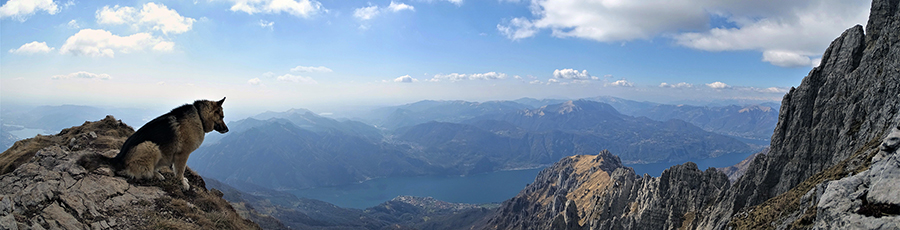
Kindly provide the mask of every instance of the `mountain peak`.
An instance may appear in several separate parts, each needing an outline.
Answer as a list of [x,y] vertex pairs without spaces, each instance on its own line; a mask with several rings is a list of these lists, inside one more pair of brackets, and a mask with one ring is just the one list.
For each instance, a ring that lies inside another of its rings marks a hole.
[[[191,190],[181,191],[180,182],[135,180],[115,176],[111,168],[92,161],[93,156],[104,155],[110,157],[118,153],[118,148],[134,130],[112,116],[108,116],[102,120],[62,130],[58,135],[40,136],[20,141],[0,155],[0,164],[14,170],[4,171],[0,179],[0,229],[138,229],[149,228],[188,229],[259,229],[258,225],[239,216],[218,190],[206,190],[204,180],[191,170],[185,170],[185,177],[191,182]],[[168,178],[175,176],[170,170],[162,174]]]

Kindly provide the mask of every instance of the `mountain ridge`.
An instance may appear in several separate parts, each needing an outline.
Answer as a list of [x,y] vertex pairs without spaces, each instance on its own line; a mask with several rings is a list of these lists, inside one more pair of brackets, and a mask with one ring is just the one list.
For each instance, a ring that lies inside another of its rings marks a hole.
[[[532,229],[725,229],[899,228],[900,214],[892,209],[900,206],[900,197],[896,197],[896,185],[900,183],[900,165],[892,160],[898,158],[897,147],[900,137],[900,53],[900,1],[874,0],[866,30],[858,25],[847,30],[826,49],[821,64],[811,70],[798,87],[792,89],[784,96],[768,154],[755,156],[744,175],[731,184],[725,174],[714,169],[700,171],[692,162],[667,169],[661,177],[639,177],[625,167],[608,172],[613,183],[597,189],[573,194],[592,197],[587,203],[565,198],[577,191],[563,185],[564,178],[578,177],[571,167],[561,167],[576,164],[563,160],[542,173],[533,183],[545,185],[525,189],[517,197],[503,203],[498,213],[488,218],[480,229],[501,229],[511,226],[528,226],[521,223],[552,223],[548,225],[535,225]],[[565,195],[552,205],[520,198],[547,195],[533,191],[551,191]],[[546,212],[537,220],[525,219],[517,213],[525,207]]]

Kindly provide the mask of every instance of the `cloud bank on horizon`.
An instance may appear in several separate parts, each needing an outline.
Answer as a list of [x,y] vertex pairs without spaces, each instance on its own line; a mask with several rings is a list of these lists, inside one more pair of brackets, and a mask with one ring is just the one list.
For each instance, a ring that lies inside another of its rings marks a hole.
[[851,25],[866,23],[870,1],[790,1],[632,0],[530,0],[467,1],[459,0],[395,0],[364,2],[301,0],[246,0],[171,2],[138,1],[88,2],[41,0],[7,0],[0,5],[0,51],[0,81],[3,89],[2,100],[23,103],[89,103],[121,104],[133,100],[149,103],[160,97],[175,101],[185,97],[204,97],[225,94],[246,98],[245,106],[267,106],[252,102],[280,98],[296,104],[382,101],[394,103],[426,99],[494,100],[527,97],[579,97],[610,95],[656,101],[704,99],[736,99],[777,100],[811,68],[817,65],[828,43]]

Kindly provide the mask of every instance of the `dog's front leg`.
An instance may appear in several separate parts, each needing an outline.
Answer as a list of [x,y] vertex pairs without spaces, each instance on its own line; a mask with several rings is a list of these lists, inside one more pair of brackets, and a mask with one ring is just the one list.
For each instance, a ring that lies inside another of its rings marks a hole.
[[175,179],[177,180],[181,180],[183,186],[182,190],[189,190],[190,186],[187,179],[184,176],[184,172],[186,168],[186,164],[188,157],[189,153],[187,154],[178,154],[176,155],[174,160],[175,160],[174,164],[175,168]]

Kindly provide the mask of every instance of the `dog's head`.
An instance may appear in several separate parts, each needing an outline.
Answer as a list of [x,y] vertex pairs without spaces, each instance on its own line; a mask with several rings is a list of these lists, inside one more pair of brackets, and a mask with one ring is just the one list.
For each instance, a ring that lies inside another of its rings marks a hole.
[[[208,100],[198,101],[203,106],[198,106],[200,116],[203,121],[204,126],[203,128],[205,132],[210,132],[214,130],[221,133],[225,133],[229,131],[223,119],[224,115],[222,105],[225,99],[223,96],[223,99],[218,101],[206,101]],[[195,106],[197,103],[195,101]]]

